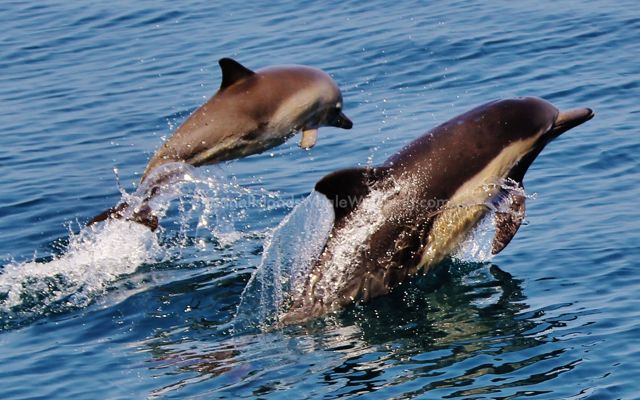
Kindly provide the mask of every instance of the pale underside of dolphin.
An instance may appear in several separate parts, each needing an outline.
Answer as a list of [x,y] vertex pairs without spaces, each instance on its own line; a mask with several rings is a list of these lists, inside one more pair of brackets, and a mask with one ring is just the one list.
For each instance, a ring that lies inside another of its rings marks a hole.
[[[230,58],[222,58],[219,62],[222,74],[221,85],[216,94],[190,115],[168,140],[164,142],[148,163],[141,180],[141,187],[145,188],[144,199],[136,211],[128,210],[128,203],[122,203],[96,216],[89,221],[88,225],[111,218],[125,218],[144,224],[155,230],[159,223],[148,205],[148,200],[154,197],[163,185],[173,185],[176,177],[169,172],[153,173],[166,164],[180,162],[195,166],[207,165],[260,153],[281,144],[299,132],[304,132],[299,146],[307,149],[315,145],[319,127],[328,126],[350,129],[353,124],[343,112],[343,102],[342,93],[333,79],[322,70],[306,66],[293,65],[275,66],[253,71]],[[153,175],[152,182],[146,182]]]
[[[353,302],[362,302],[387,293],[413,276],[426,272],[453,252],[485,216],[493,210],[497,228],[491,251],[496,255],[509,243],[522,223],[525,212],[525,199],[522,188],[525,173],[545,145],[564,132],[592,118],[592,110],[584,108],[560,112],[551,104],[539,98],[519,98],[491,102],[458,116],[426,133],[389,158],[380,167],[346,169],[329,174],[316,184],[315,189],[326,196],[333,204],[335,215],[334,225],[323,251],[315,262],[303,287],[294,291],[280,319],[283,324],[299,322],[335,311]],[[353,240],[356,230],[363,236]]]

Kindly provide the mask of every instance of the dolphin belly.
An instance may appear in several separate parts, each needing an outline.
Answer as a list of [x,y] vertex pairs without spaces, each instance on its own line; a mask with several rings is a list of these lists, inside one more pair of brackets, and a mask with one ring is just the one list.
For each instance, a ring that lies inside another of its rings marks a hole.
[[426,272],[432,267],[454,253],[456,249],[460,246],[468,235],[488,213],[488,207],[484,205],[469,205],[467,206],[455,206],[445,210],[437,216],[429,233],[426,245],[422,253],[417,269]]

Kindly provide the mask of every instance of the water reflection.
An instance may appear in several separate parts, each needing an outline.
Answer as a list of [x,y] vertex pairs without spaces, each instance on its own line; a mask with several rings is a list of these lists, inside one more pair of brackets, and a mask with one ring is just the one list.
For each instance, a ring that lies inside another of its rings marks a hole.
[[[396,389],[411,397],[433,392],[450,397],[463,397],[527,387],[551,379],[575,367],[579,360],[562,363],[558,359],[566,350],[551,341],[544,332],[563,322],[556,318],[551,322],[543,320],[544,311],[528,312],[520,281],[495,265],[448,262],[436,271],[368,304],[351,307],[338,314],[300,326],[294,326],[278,331],[227,337],[224,331],[203,333],[161,332],[144,343],[152,355],[149,366],[163,384],[153,395],[184,390],[190,393],[198,390],[194,383],[209,381],[203,390],[219,392],[231,391],[237,396],[263,396],[304,385],[316,385],[317,395],[328,393],[340,397],[382,390],[397,396]],[[465,390],[471,383],[475,388]],[[528,378],[521,379],[528,370]]]

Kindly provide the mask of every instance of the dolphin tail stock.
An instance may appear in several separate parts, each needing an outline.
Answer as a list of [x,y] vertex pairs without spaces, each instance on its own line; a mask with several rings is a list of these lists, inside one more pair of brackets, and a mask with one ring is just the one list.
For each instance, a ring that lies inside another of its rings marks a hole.
[[[148,227],[151,231],[155,231],[159,225],[158,217],[154,214],[149,202],[160,192],[161,186],[155,182],[150,186],[147,179],[141,189],[149,188],[145,190],[146,194],[141,201],[139,206],[132,208],[130,204],[126,201],[122,201],[117,205],[106,210],[95,216],[85,225],[90,226],[96,223],[112,219],[125,219],[129,221],[135,222]],[[168,177],[162,176],[156,180],[162,182]]]
[[159,225],[158,217],[154,215],[147,199],[146,198],[141,207],[131,213],[129,210],[131,206],[126,202],[122,202],[115,206],[110,208],[95,216],[91,220],[87,222],[86,226],[90,226],[96,223],[108,220],[109,219],[125,219],[148,227],[151,231],[155,231]]
[[124,219],[144,225],[154,231],[159,227],[159,220],[150,204],[151,200],[160,194],[166,192],[173,184],[187,180],[192,168],[189,164],[175,162],[161,165],[157,167],[148,174],[145,174],[142,179],[141,184],[136,193],[140,193],[136,197],[141,200],[135,201],[135,204],[131,204],[125,200],[95,216],[87,222],[86,226],[111,219]]

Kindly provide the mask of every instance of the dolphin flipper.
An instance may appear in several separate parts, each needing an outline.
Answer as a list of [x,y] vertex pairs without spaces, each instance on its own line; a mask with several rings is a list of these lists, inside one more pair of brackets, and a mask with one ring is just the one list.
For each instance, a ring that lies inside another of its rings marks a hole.
[[517,190],[510,190],[506,192],[506,196],[503,201],[508,205],[508,211],[496,211],[495,216],[496,232],[492,244],[492,254],[495,255],[501,252],[509,243],[513,238],[524,220],[525,212],[525,202],[526,198],[522,192]]

